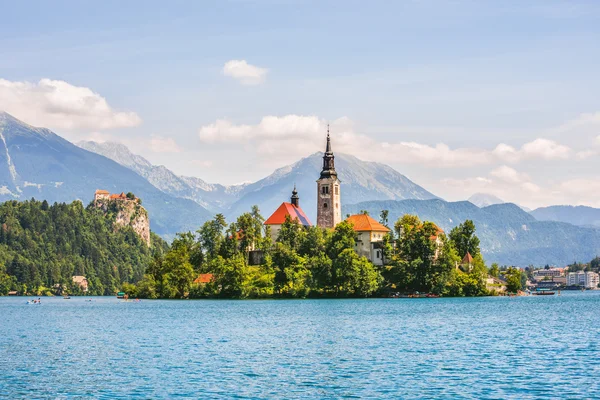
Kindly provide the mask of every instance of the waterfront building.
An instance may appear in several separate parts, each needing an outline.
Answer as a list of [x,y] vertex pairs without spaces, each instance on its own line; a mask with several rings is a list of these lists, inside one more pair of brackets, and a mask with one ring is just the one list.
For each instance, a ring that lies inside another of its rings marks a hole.
[[264,223],[264,225],[270,227],[270,233],[273,244],[276,241],[282,226],[287,216],[289,216],[292,221],[297,220],[300,225],[308,227],[312,225],[310,221],[300,206],[298,193],[295,186],[290,200],[290,202],[283,202],[279,207]]
[[346,221],[352,224],[355,232],[357,232],[357,238],[355,246],[355,250],[359,256],[364,256],[375,265],[383,265],[384,261],[382,243],[384,236],[390,232],[390,229],[378,222],[368,215],[364,214],[350,215],[346,220]]
[[334,155],[332,151],[330,136],[328,126],[325,152],[323,158],[323,165],[320,177],[317,181],[317,226],[329,229],[333,228],[342,221],[341,214],[341,183],[338,178],[334,163]]
[[494,277],[490,275],[487,275],[486,280],[486,289],[491,292],[501,293],[506,292],[506,283],[504,280]]
[[542,280],[547,277],[557,277],[564,276],[565,269],[563,268],[552,268],[548,269],[540,269],[536,270],[533,272],[533,276],[535,280]]
[[567,286],[581,286],[590,289],[597,289],[600,282],[600,274],[590,271],[585,272],[583,271],[576,272],[572,272],[567,275]]

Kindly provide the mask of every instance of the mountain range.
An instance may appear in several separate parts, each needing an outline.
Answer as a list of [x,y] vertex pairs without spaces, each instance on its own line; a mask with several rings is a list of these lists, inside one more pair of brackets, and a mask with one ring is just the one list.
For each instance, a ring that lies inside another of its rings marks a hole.
[[[267,214],[278,207],[282,201],[289,201],[292,189],[296,186],[301,198],[302,208],[311,220],[316,221],[316,180],[321,170],[323,153],[315,153],[292,164],[278,169],[268,176],[256,182],[249,184],[229,186],[208,183],[198,178],[179,176],[163,166],[155,166],[145,159],[132,153],[124,145],[109,142],[99,143],[86,141],[77,143],[83,148],[100,154],[138,173],[159,189],[171,195],[193,200],[211,211],[224,213],[228,218],[235,218],[255,205]],[[363,161],[351,155],[336,153],[336,168],[341,181],[342,201],[346,203],[374,200],[433,199],[437,197],[387,165]]]
[[211,213],[196,202],[187,199],[174,197],[158,189],[137,173],[107,158],[76,146],[47,129],[29,126],[6,113],[0,111],[0,201],[17,199],[22,200],[32,198],[45,199],[51,202],[68,202],[78,199],[87,204],[92,200],[96,189],[104,189],[114,192],[133,192],[143,200],[144,207],[149,211],[152,230],[158,234],[167,237],[173,236],[175,232],[195,229],[204,221],[211,217]]
[[579,206],[560,205],[556,206],[552,206],[539,208],[530,212],[536,219],[540,220],[564,222],[580,226],[589,227],[600,228],[600,209],[584,206]]
[[[230,186],[208,183],[199,178],[180,176],[163,166],[157,166],[120,144],[81,142],[76,146],[47,129],[32,127],[0,111],[0,201],[15,199],[21,200],[33,197],[50,201],[71,201],[78,198],[86,204],[91,201],[96,188],[116,192],[133,192],[141,198],[149,212],[152,230],[169,240],[178,232],[197,229],[205,221],[220,211],[230,220],[257,204],[266,218],[283,201],[287,201],[295,184],[301,197],[301,205],[312,221],[316,220],[316,182],[322,163],[322,153],[316,153],[275,171],[270,175],[254,183]],[[417,214],[421,219],[431,220],[447,231],[466,219],[475,220],[485,258],[502,264],[527,265],[561,264],[592,259],[599,251],[600,236],[595,227],[600,226],[600,210],[588,207],[555,206],[538,209],[529,213],[515,205],[503,203],[501,199],[482,193],[471,198],[477,205],[470,202],[446,202],[387,165],[363,161],[351,155],[336,153],[336,168],[342,183],[342,201],[344,214],[367,210],[376,218],[382,209],[390,210],[389,220],[393,221],[405,213]]]

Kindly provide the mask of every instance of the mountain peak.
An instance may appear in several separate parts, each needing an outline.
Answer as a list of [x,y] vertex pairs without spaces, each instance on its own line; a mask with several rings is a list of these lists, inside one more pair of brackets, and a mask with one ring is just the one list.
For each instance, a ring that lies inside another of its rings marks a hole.
[[496,196],[492,194],[479,192],[474,194],[467,200],[472,203],[481,208],[492,205],[505,203],[505,201]]

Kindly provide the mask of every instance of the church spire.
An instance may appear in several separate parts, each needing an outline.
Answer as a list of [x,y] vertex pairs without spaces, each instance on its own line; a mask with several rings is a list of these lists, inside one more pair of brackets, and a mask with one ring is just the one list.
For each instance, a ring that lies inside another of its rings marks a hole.
[[291,204],[297,207],[299,207],[299,198],[298,193],[296,189],[296,185],[294,182],[294,188],[292,192],[291,200]]
[[329,125],[328,123],[327,128],[327,132],[326,147],[325,152],[323,158],[323,168],[321,172],[321,178],[336,177],[338,176],[335,170],[334,163],[334,156],[331,147],[331,143]]
[[330,132],[329,123],[327,126],[327,135],[326,148],[325,152],[328,153],[332,153],[331,146],[330,136]]

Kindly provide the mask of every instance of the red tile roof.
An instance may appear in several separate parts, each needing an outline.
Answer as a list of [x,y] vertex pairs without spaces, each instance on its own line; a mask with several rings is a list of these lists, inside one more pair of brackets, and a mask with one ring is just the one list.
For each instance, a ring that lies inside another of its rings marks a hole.
[[205,274],[200,274],[194,281],[194,283],[208,283],[212,281],[214,276],[212,275],[214,274],[207,273]]
[[302,209],[290,203],[283,202],[279,207],[264,223],[266,225],[280,225],[285,222],[285,218],[288,214],[292,220],[297,220],[301,225],[308,226],[313,226],[309,220]]
[[461,263],[461,265],[465,265],[470,264],[473,262],[473,259],[469,252],[467,252],[467,253],[464,257]]
[[127,198],[123,191],[121,194],[114,194],[110,195],[110,199],[125,199]]
[[388,232],[391,230],[371,217],[365,214],[357,214],[349,217],[345,220],[352,224],[356,232],[364,231]]
[[106,190],[103,190],[99,189],[97,190],[96,190],[95,194],[108,194],[110,193]]
[[441,234],[446,233],[443,230],[436,225],[434,223],[434,225],[436,228],[436,234],[431,236],[430,239],[431,240],[437,240],[438,236]]

